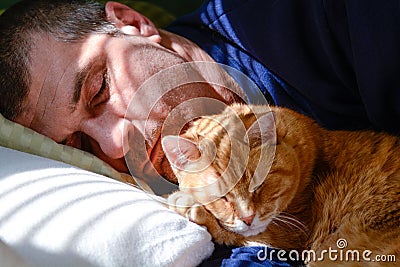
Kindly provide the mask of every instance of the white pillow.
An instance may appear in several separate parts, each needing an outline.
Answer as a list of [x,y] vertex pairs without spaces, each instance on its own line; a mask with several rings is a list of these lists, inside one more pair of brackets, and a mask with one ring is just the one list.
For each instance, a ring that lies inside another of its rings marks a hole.
[[0,239],[23,258],[34,266],[113,266],[195,266],[211,255],[214,248],[211,237],[206,230],[169,210],[153,197],[131,186],[100,175],[79,169],[63,163],[0,147]]

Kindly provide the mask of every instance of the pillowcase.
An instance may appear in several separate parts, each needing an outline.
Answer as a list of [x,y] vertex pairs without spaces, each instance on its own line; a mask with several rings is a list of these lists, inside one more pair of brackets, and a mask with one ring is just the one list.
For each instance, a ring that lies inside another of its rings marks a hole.
[[147,194],[130,185],[56,161],[0,147],[0,239],[33,266],[113,266],[196,266],[211,255],[214,248],[210,234],[203,228],[189,221],[165,207],[156,196]]
[[6,147],[20,151],[52,159],[76,166],[83,169],[110,177],[120,181],[124,181],[133,182],[133,179],[128,179],[126,175],[121,174],[103,161],[91,154],[72,147],[62,145],[57,143],[51,139],[19,124],[8,120],[0,114],[0,146]]

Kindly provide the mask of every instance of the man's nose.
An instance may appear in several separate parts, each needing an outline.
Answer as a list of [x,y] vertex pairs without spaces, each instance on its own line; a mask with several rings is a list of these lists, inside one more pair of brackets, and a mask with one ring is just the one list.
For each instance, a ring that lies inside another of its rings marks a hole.
[[129,146],[127,145],[128,137],[134,130],[134,126],[127,120],[123,118],[106,118],[104,119],[96,119],[86,123],[84,128],[84,132],[96,140],[104,154],[106,154],[109,158],[116,159],[122,158],[129,150]]

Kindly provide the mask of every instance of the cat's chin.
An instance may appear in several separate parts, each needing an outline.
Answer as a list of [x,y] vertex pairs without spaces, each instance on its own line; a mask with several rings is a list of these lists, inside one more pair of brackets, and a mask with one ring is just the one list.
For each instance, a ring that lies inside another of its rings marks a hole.
[[250,226],[246,225],[243,221],[239,220],[235,220],[235,226],[233,227],[229,227],[229,231],[230,230],[239,234],[245,237],[254,236],[258,235],[260,233],[265,231],[270,221],[265,221],[263,222],[258,219],[257,215],[253,222]]
[[254,236],[258,235],[260,233],[265,231],[266,227],[267,226],[265,226],[255,229],[250,229],[244,232],[240,233],[238,233],[245,237]]

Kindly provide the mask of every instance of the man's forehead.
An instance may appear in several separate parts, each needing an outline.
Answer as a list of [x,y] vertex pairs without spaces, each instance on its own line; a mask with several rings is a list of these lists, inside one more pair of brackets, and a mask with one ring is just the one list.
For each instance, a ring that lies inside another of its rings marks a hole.
[[45,85],[52,81],[49,79],[54,76],[55,64],[59,58],[56,51],[57,47],[55,42],[49,38],[39,38],[38,36],[34,36],[34,38],[32,38],[32,42],[30,54],[30,62],[29,67],[30,79],[29,90],[26,98],[23,104],[23,110],[24,116],[32,116],[37,108],[38,107],[38,103],[41,97],[48,95],[48,92],[45,92],[47,88]]
[[33,39],[31,52],[30,73],[31,78],[28,95],[23,104],[21,115],[15,120],[25,126],[33,128],[44,127],[48,124],[47,118],[56,116],[58,112],[60,116],[65,116],[67,111],[72,112],[71,103],[73,103],[75,88],[80,74],[91,61],[99,55],[103,53],[104,43],[108,35],[92,34],[80,42],[68,43],[58,41],[51,37],[43,34],[38,34],[31,39]]
[[34,121],[44,117],[46,109],[51,108],[51,105],[56,105],[57,98],[67,96],[68,92],[67,88],[63,88],[64,84],[62,83],[63,79],[67,78],[72,75],[76,59],[74,45],[71,45],[59,42],[48,36],[43,34],[35,34],[32,38],[29,69],[30,77],[29,91],[22,105],[22,114],[15,120],[25,126],[32,128]]

